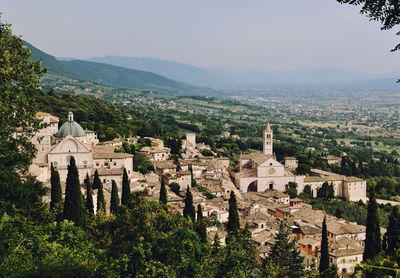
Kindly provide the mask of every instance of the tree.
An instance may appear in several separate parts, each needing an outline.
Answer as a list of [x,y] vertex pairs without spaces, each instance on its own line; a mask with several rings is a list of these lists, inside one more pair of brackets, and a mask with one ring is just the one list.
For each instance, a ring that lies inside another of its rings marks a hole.
[[202,243],[206,243],[207,241],[207,234],[205,225],[203,221],[203,217],[202,208],[200,204],[198,204],[197,215],[196,229],[195,229]]
[[377,204],[375,196],[375,190],[372,186],[370,189],[367,215],[366,236],[365,243],[365,247],[363,257],[364,260],[373,259],[378,255],[382,248],[380,228],[378,210]]
[[229,202],[229,211],[228,222],[227,227],[228,233],[233,233],[238,231],[240,227],[239,217],[237,207],[235,192],[231,191]]
[[313,197],[312,194],[311,186],[308,184],[304,186],[303,192],[307,197],[311,198]]
[[96,212],[98,213],[101,212],[105,213],[106,211],[106,207],[102,183],[100,181],[100,183],[97,190],[97,208]]
[[321,254],[319,268],[319,272],[321,273],[329,269],[329,256],[328,241],[327,228],[326,221],[326,217],[324,217],[322,228],[321,250]]
[[90,179],[89,174],[87,173],[85,181],[86,189],[86,203],[85,203],[87,211],[88,211],[89,215],[94,215],[94,211],[93,198],[92,193],[93,195],[92,185]]
[[[399,5],[398,1],[394,0],[382,0],[378,1],[360,0],[357,1],[353,0],[336,0],[340,3],[344,3],[354,5],[361,5],[363,6],[360,13],[366,15],[371,20],[375,21],[379,21],[382,25],[381,30],[389,30],[396,26],[400,24]],[[396,51],[400,49],[400,44],[397,44],[391,51]],[[398,32],[397,35],[400,35]]]
[[124,167],[123,174],[122,185],[122,189],[121,204],[125,206],[129,206],[131,197],[130,184],[127,173],[126,169]]
[[188,219],[190,218],[194,223],[195,219],[195,209],[193,203],[193,198],[189,188],[188,186],[187,189],[185,199],[185,206],[183,212],[184,217]]
[[99,188],[101,184],[101,181],[99,177],[98,170],[95,170],[95,172],[93,180],[92,189],[94,190]]
[[278,272],[276,277],[303,277],[305,273],[304,268],[303,261],[304,257],[300,256],[300,252],[297,247],[295,239],[291,241],[289,237],[289,232],[281,220],[280,228],[278,232],[275,236],[275,242],[269,252],[268,257],[264,260],[263,264],[264,268],[269,265],[273,264],[276,268],[274,270]]
[[387,228],[387,232],[385,234],[385,242],[384,247],[385,245],[385,250],[388,254],[392,256],[396,254],[396,251],[400,249],[400,215],[398,206],[394,206],[396,207],[393,207],[392,212],[389,217],[389,223]]
[[306,164],[299,164],[297,168],[296,169],[296,173],[299,175],[306,175],[311,173],[311,166]]
[[171,183],[167,186],[169,186],[171,190],[172,191],[178,196],[180,196],[180,185],[178,183],[174,182]]
[[50,209],[51,211],[55,211],[57,207],[61,206],[62,200],[62,191],[61,186],[59,173],[54,168],[53,163],[51,163],[51,175],[50,179],[51,185],[51,194]]
[[64,205],[63,218],[69,220],[73,221],[77,226],[84,227],[84,217],[82,200],[82,196],[80,187],[78,170],[76,166],[74,157],[70,157],[70,162],[68,166],[68,171],[66,183],[66,191]]
[[112,189],[111,193],[110,208],[110,213],[115,214],[116,214],[118,206],[120,205],[120,201],[119,200],[117,184],[116,184],[115,180],[112,180]]
[[[35,96],[40,93],[39,82],[40,78],[46,70],[41,68],[41,62],[32,62],[30,59],[31,51],[24,46],[20,37],[13,35],[9,24],[0,23],[0,113],[1,117],[0,126],[0,172],[25,171],[31,163],[36,154],[36,148],[32,143],[30,138],[42,125],[40,119],[36,117],[36,113]],[[18,137],[13,135],[18,133]]]
[[181,165],[180,164],[178,155],[175,155],[174,158],[174,163],[176,166],[176,170],[178,173],[181,169]]
[[290,198],[296,198],[297,196],[297,186],[298,186],[296,182],[289,182],[288,187],[288,189],[284,192],[289,195],[290,195]]
[[160,191],[159,202],[162,204],[167,204],[167,193],[165,185],[165,181],[163,177],[162,176],[161,183]]
[[329,201],[330,200],[334,198],[334,187],[332,181],[327,188],[326,197]]

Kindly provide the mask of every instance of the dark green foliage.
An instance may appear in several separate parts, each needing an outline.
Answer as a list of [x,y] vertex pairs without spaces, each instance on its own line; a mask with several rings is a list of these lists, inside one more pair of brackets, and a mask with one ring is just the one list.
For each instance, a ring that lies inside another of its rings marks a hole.
[[181,150],[182,142],[180,138],[177,138],[173,136],[174,137],[168,137],[165,142],[166,146],[170,148],[171,148],[171,154],[175,154],[175,155],[179,154],[180,150]]
[[178,196],[180,196],[180,185],[178,183],[174,182],[173,182],[168,185],[173,192]]
[[288,187],[288,189],[284,192],[289,195],[290,195],[290,198],[296,198],[297,196],[297,185],[298,187],[297,183],[293,182],[289,182]]
[[322,272],[320,272],[319,277],[322,278],[339,278],[338,271],[338,269],[336,265],[335,264],[331,264],[329,268]]
[[239,230],[240,226],[239,217],[237,207],[236,197],[233,191],[231,191],[229,202],[229,215],[227,227],[228,233],[234,233]]
[[159,200],[161,204],[167,204],[167,192],[166,190],[164,178],[162,177],[161,181],[160,192]]
[[264,260],[263,265],[267,273],[269,272],[269,267],[274,266],[274,269],[277,273],[276,277],[303,277],[305,273],[303,262],[303,258],[300,254],[295,240],[291,241],[289,237],[289,232],[282,222],[281,223],[279,230],[275,237],[275,242],[269,252],[268,257]]
[[324,182],[321,187],[317,191],[317,197],[326,200],[331,200],[333,197],[334,199],[334,191],[333,184],[329,184],[328,182]]
[[202,209],[200,204],[198,204],[197,214],[197,218],[196,227],[195,229],[202,243],[206,243],[207,241],[207,234],[205,225],[203,220],[203,216]]
[[104,277],[111,275],[110,271],[104,268],[100,271],[99,251],[94,247],[90,235],[80,228],[71,223],[61,222],[56,225],[52,223],[48,224],[37,225],[21,216],[17,216],[12,218],[4,217],[0,218],[0,276],[3,277],[75,277],[94,277],[100,275]]
[[80,187],[79,176],[74,157],[71,157],[70,162],[68,166],[68,171],[66,183],[66,191],[64,205],[63,218],[74,222],[78,226],[83,227],[85,222],[81,191]]
[[50,209],[51,211],[55,211],[58,206],[59,208],[62,204],[62,191],[61,187],[60,178],[58,171],[55,170],[53,165],[51,162],[51,175],[50,179],[51,187],[51,194]]
[[121,205],[125,206],[129,206],[129,204],[131,200],[130,181],[129,181],[126,169],[124,167],[123,173],[122,186]]
[[384,238],[384,250],[390,255],[395,255],[397,251],[400,247],[400,215],[398,206],[395,206],[392,211],[392,212],[389,217],[389,223]]
[[297,175],[307,175],[311,173],[311,166],[309,165],[303,164],[299,164],[296,170]]
[[[0,167],[1,171],[7,171],[26,170],[37,153],[35,147],[31,142],[30,138],[41,126],[39,119],[35,117],[37,107],[34,104],[34,96],[39,93],[39,79],[44,71],[40,68],[40,62],[30,62],[30,51],[23,46],[22,41],[18,36],[13,35],[9,25],[0,22],[0,113],[1,117],[0,126]],[[18,133],[23,133],[25,136],[13,136],[17,131],[18,128]]]
[[98,170],[95,170],[92,186],[93,191],[94,190],[99,188],[101,184],[101,181],[99,177]]
[[154,170],[154,166],[150,160],[145,157],[142,153],[138,152],[137,152],[134,157],[133,166],[133,170],[136,171],[141,172],[139,173],[145,174],[149,173],[149,172]]
[[212,151],[208,149],[205,149],[201,151],[202,155],[207,156],[213,156],[213,152]]
[[311,186],[307,184],[307,185],[304,186],[303,192],[307,198],[311,198],[313,197],[312,194]]
[[118,188],[116,183],[115,180],[112,180],[112,187],[110,203],[110,213],[115,214],[117,213],[118,205],[119,207],[120,203],[118,193]]
[[100,183],[97,190],[97,208],[96,213],[105,213],[106,211],[106,205],[104,196],[103,187],[102,183],[100,181]]
[[319,266],[319,272],[322,273],[327,270],[329,269],[329,259],[328,240],[327,230],[326,221],[326,217],[324,217],[322,228],[321,250],[321,254]]
[[382,249],[381,237],[379,220],[377,203],[376,201],[374,188],[370,188],[369,197],[368,207],[367,220],[366,232],[365,247],[363,257],[364,260],[370,260],[375,258],[379,253]]
[[[89,215],[94,215],[94,211],[93,196],[92,197],[93,191],[92,186],[89,175],[87,174],[85,181],[86,189],[86,200],[85,204]],[[97,173],[97,170],[96,171]]]
[[181,165],[180,164],[178,155],[175,155],[174,158],[174,163],[176,166],[176,170],[178,173],[181,169]]
[[261,272],[260,266],[257,262],[256,253],[256,248],[254,242],[252,241],[250,232],[246,229],[239,229],[237,232],[230,235],[225,248],[221,248],[212,261],[209,260],[205,260],[206,267],[209,268],[208,277],[264,277]]
[[183,216],[188,219],[191,219],[193,223],[195,220],[195,213],[196,215],[195,209],[193,203],[193,198],[190,190],[188,186],[186,193],[185,200],[185,206],[183,210]]

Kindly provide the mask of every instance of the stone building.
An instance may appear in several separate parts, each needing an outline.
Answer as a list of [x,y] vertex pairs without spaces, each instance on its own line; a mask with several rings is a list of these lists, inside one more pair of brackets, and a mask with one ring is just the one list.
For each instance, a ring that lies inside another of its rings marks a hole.
[[234,179],[237,187],[242,192],[263,192],[270,190],[286,191],[291,181],[297,183],[297,191],[302,192],[305,185],[310,185],[314,197],[316,197],[318,189],[321,188],[323,183],[327,182],[334,186],[334,196],[342,196],[351,201],[366,201],[366,181],[356,177],[348,177],[316,169],[312,169],[312,176],[295,175],[295,170],[298,165],[297,159],[293,157],[285,157],[284,165],[277,161],[273,151],[273,132],[268,123],[264,131],[263,148],[263,153],[241,155],[239,165],[236,169],[231,170],[230,173]]
[[111,183],[111,179],[116,180],[117,184],[121,184],[123,167],[127,169],[128,175],[132,172],[133,166],[133,155],[122,153],[114,153],[114,147],[108,148],[105,146],[97,148],[98,139],[95,132],[83,129],[80,124],[74,120],[74,116],[72,112],[68,112],[68,119],[58,130],[58,118],[46,113],[40,112],[36,115],[49,125],[38,131],[31,140],[38,150],[38,152],[30,168],[30,172],[39,180],[43,182],[48,182],[50,178],[50,165],[53,164],[54,168],[59,172],[61,182],[65,182],[68,171],[68,167],[71,157],[74,157],[79,174],[80,181],[82,184],[87,174],[90,176],[94,174],[94,170],[97,169],[103,182],[107,183]]

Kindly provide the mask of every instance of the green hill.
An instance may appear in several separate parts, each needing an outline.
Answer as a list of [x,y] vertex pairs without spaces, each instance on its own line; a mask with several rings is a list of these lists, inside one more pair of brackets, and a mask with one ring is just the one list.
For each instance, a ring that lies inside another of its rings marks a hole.
[[118,87],[142,90],[148,90],[155,91],[172,95],[207,95],[214,96],[217,94],[213,89],[198,87],[169,79],[160,75],[149,72],[136,70],[105,64],[77,60],[69,61],[59,61],[54,57],[40,50],[27,42],[23,44],[30,49],[32,53],[32,60],[36,61],[41,60],[43,67],[47,67],[50,73],[59,76],[85,81],[91,81],[113,86]]
[[77,60],[71,61],[62,61],[63,65],[64,65],[71,70],[85,77],[97,82],[113,86],[122,87],[133,89],[146,90],[152,90],[169,94],[178,95],[211,95],[216,93],[213,90],[206,88],[197,87],[169,79],[157,74],[149,72],[136,70],[100,63]]
[[31,59],[34,61],[42,60],[42,67],[44,67],[48,68],[48,72],[56,75],[73,78],[76,79],[86,79],[82,76],[81,76],[67,67],[53,56],[50,55],[40,50],[29,43],[25,41],[23,41],[23,43],[27,48],[31,50]]

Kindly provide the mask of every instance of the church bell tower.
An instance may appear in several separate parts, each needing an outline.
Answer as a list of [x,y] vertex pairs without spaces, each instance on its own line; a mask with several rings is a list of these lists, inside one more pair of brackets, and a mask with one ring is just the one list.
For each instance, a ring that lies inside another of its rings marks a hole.
[[263,142],[263,154],[267,154],[272,155],[273,153],[273,132],[271,128],[270,127],[269,123],[267,123],[264,133]]

